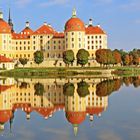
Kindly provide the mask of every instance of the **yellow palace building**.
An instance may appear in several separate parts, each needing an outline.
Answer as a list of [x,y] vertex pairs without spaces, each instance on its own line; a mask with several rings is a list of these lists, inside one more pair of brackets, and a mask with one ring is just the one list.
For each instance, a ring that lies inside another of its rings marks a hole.
[[[6,57],[11,58],[15,60],[19,60],[19,58],[25,58],[29,59],[27,66],[31,66],[31,67],[35,66],[34,61],[33,63],[34,58],[33,53],[38,50],[42,50],[44,53],[45,59],[43,63],[40,65],[44,66],[46,65],[52,67],[56,62],[56,66],[65,66],[62,59],[63,55],[63,52],[67,50],[73,50],[76,58],[76,55],[79,49],[85,49],[89,51],[90,55],[89,61],[88,65],[91,66],[96,63],[95,62],[95,54],[96,50],[103,48],[107,48],[107,35],[104,30],[99,26],[101,25],[93,26],[92,19],[90,19],[88,25],[85,24],[82,20],[77,17],[76,10],[74,9],[72,13],[72,17],[67,21],[64,27],[64,32],[57,32],[51,25],[46,23],[46,22],[36,30],[34,32],[30,27],[30,23],[26,21],[26,25],[25,27],[21,32],[17,33],[14,31],[13,26],[12,20],[10,16],[10,10],[9,13],[9,19],[7,23],[3,18],[3,14],[4,13],[0,12],[0,54],[5,56]],[[76,66],[76,63],[74,63],[73,66]]]

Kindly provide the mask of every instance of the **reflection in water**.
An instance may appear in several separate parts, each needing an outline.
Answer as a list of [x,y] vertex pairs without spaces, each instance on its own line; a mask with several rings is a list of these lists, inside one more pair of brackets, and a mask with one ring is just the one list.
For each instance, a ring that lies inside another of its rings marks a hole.
[[16,111],[20,109],[26,113],[26,118],[29,119],[31,118],[31,113],[36,112],[40,115],[46,119],[53,116],[59,110],[64,110],[67,121],[73,126],[75,136],[78,132],[79,125],[83,123],[88,115],[90,121],[94,121],[94,115],[101,116],[101,113],[107,109],[108,105],[108,96],[113,92],[119,89],[123,83],[128,86],[128,85],[132,84],[136,87],[140,86],[140,77],[131,77],[133,78],[128,78],[104,79],[83,79],[85,80],[77,79],[43,79],[39,80],[35,79],[18,79],[18,81],[10,78],[4,79],[0,78],[0,131],[4,131],[4,127],[7,122],[11,123],[10,124],[10,131],[12,128],[12,124],[14,120],[14,115]]

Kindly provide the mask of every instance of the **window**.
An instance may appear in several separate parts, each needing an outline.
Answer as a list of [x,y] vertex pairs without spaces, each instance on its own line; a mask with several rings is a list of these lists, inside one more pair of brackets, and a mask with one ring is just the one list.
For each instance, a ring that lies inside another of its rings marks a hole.
[[74,38],[72,38],[72,41],[74,41]]
[[74,44],[72,42],[72,48],[74,48]]
[[74,32],[72,32],[72,35],[74,35]]

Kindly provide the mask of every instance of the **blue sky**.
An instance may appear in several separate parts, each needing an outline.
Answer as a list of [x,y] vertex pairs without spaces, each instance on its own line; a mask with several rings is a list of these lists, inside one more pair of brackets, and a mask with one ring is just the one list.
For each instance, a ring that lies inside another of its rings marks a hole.
[[31,28],[34,30],[36,29],[43,24],[44,21],[51,24],[55,29],[59,31],[63,31],[64,25],[67,20],[71,17],[71,14],[73,7],[76,7],[78,17],[82,19],[85,23],[88,23],[88,18],[93,18],[93,24],[95,25],[99,23],[103,29],[107,32],[108,36],[108,47],[112,49],[117,48],[119,49],[130,50],[134,48],[140,48],[140,0],[0,0],[0,8],[3,10],[4,14],[4,19],[7,20],[8,16],[8,8],[11,7],[12,17],[15,26],[15,30],[18,32],[22,30],[24,28],[26,20],[30,21]]

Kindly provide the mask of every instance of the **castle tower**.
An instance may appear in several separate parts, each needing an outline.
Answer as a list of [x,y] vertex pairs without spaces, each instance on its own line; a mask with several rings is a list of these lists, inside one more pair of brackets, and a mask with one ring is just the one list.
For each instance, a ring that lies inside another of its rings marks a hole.
[[85,26],[83,21],[77,17],[76,9],[73,9],[72,16],[66,23],[65,26],[65,50],[73,50],[75,55],[76,58],[76,55],[79,49],[85,48]]

